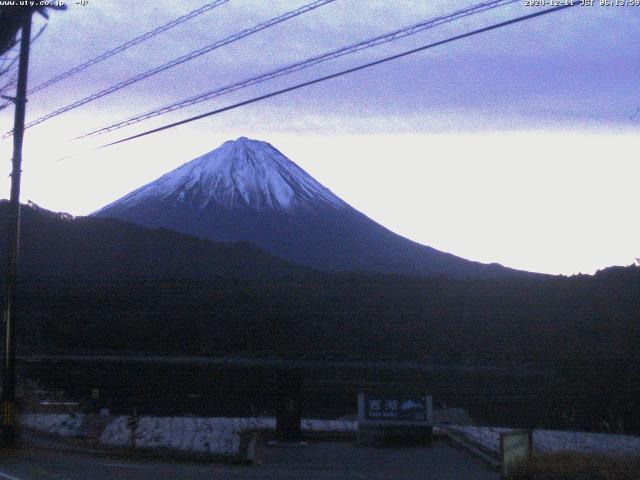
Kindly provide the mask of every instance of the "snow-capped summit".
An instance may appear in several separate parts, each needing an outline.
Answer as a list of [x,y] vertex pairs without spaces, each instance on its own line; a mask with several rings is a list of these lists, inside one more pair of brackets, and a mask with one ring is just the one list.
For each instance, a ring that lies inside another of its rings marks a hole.
[[236,140],[226,142],[215,150],[189,162],[96,212],[95,216],[110,217],[153,228],[161,227],[216,241],[249,241],[275,255],[298,264],[331,271],[369,271],[428,276],[441,274],[456,277],[501,276],[518,273],[496,264],[486,265],[466,260],[411,241],[388,230],[344,202],[268,143],[240,137]]
[[200,209],[215,205],[229,209],[278,210],[332,208],[345,208],[349,206],[319,183],[293,162],[268,143],[241,137],[234,141],[227,141],[216,149],[189,162],[136,190],[117,202],[122,206],[128,204],[136,204],[151,198],[173,201],[193,209]]

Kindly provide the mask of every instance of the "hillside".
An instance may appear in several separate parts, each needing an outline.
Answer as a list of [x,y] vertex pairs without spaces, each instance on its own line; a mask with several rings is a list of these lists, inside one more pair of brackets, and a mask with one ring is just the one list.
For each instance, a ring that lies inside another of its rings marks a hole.
[[[23,280],[30,281],[41,281],[48,278],[80,279],[86,282],[104,282],[159,279],[211,280],[219,276],[241,278],[276,277],[301,273],[306,270],[287,263],[247,243],[216,243],[163,229],[148,229],[116,220],[85,217],[73,217],[48,211],[37,207],[24,205],[22,209],[20,273]],[[0,249],[4,252],[6,239],[6,221],[0,221]],[[0,219],[6,218],[7,202],[3,200],[0,204]]]
[[571,409],[581,412],[581,424],[591,425],[610,411],[640,431],[632,405],[640,392],[640,267],[615,267],[590,276],[458,280],[373,274],[322,273],[291,266],[248,245],[221,245],[166,231],[148,230],[112,220],[94,219],[71,219],[24,207],[22,269],[18,292],[19,352],[147,352],[158,355],[190,355],[393,360],[464,365],[535,365],[553,369],[558,375],[558,384],[549,387]]

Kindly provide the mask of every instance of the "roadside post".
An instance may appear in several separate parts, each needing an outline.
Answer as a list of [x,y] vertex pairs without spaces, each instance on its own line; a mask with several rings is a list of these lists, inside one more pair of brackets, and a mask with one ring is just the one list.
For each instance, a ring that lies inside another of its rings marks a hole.
[[276,389],[276,428],[277,440],[280,442],[300,442],[302,439],[301,424],[301,404],[302,382],[299,374],[293,371],[282,371],[278,373]]
[[526,462],[531,457],[532,447],[532,430],[515,430],[508,432],[504,432],[500,434],[500,453],[501,475],[503,479],[508,477],[512,473],[514,469]]
[[380,394],[358,393],[358,443],[362,445],[371,445],[389,443],[408,443],[429,444],[433,437],[433,412],[432,397],[425,394]]
[[91,413],[97,413],[99,410],[100,394],[100,390],[96,387],[95,387],[91,389]]
[[136,435],[139,423],[139,418],[137,414],[137,409],[134,408],[132,415],[128,417],[126,423],[127,427],[130,431],[131,441],[131,445],[134,450],[136,447]]

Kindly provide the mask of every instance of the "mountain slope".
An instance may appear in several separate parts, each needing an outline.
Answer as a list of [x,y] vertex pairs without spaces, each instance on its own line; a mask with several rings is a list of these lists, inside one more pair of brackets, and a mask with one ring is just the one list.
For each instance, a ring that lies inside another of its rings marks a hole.
[[[116,220],[85,217],[74,217],[54,213],[32,205],[22,207],[21,243],[20,248],[20,276],[26,280],[44,282],[52,278],[85,281],[129,282],[140,280],[168,280],[172,279],[206,281],[219,277],[236,278],[273,278],[307,273],[306,269],[291,265],[247,243],[231,244],[217,244],[207,240],[194,238],[171,230],[152,230]],[[7,202],[3,200],[0,204],[0,253],[5,252],[6,244],[6,229]]]
[[345,203],[269,144],[241,137],[235,141],[228,141],[215,150],[181,166],[94,213],[98,217],[111,217],[149,227],[162,227],[217,241],[249,241],[286,260],[327,271],[365,271],[426,276],[443,275],[457,278],[503,276],[521,273],[495,264],[488,265],[466,260],[411,241],[388,230]]

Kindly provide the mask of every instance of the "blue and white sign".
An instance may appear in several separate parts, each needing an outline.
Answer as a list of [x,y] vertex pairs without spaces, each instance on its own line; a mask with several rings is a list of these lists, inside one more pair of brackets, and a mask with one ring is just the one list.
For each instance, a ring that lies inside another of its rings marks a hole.
[[359,417],[361,421],[370,422],[375,422],[428,423],[432,423],[432,406],[431,397],[423,394],[361,394],[359,397]]

